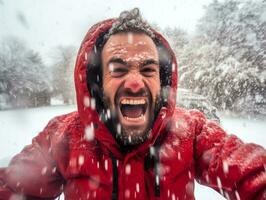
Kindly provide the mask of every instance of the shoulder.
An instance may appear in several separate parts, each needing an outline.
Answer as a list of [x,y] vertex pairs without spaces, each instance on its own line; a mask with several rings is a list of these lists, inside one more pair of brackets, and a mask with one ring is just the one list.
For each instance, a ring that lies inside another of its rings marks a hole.
[[221,126],[217,121],[211,120],[206,117],[205,114],[200,111],[196,109],[192,109],[176,108],[175,114],[179,117],[179,121],[181,121],[182,127],[185,127],[187,131],[188,130],[192,132],[197,136],[204,138],[207,140],[210,134],[211,136],[212,134],[212,139],[223,138],[226,134],[222,127]]
[[50,120],[44,129],[44,131],[49,132],[49,134],[51,134],[62,131],[70,129],[79,125],[77,124],[81,124],[80,122],[80,118],[77,111],[75,111],[70,113],[58,116],[55,117]]
[[207,120],[205,115],[200,111],[196,109],[188,109],[180,107],[176,107],[173,114],[173,119],[184,120],[182,121],[192,122],[197,121],[195,122],[201,123],[205,123],[206,121]]
[[68,113],[63,115],[57,116],[53,118],[50,120],[45,128],[52,127],[56,126],[54,127],[67,126],[65,125],[70,124],[77,120],[78,120],[79,116],[77,111],[73,111],[75,112]]
[[207,123],[214,123],[206,118],[206,116],[200,111],[196,109],[188,109],[180,107],[176,107],[171,118],[171,127],[172,131],[176,130],[177,128],[175,127],[178,127],[178,129],[182,129],[183,131],[187,131],[192,132],[198,134]]
[[55,117],[50,120],[43,130],[38,136],[33,139],[33,142],[44,143],[48,142],[49,146],[52,143],[57,143],[64,140],[68,138],[74,130],[81,126],[80,118],[77,111],[58,116]]

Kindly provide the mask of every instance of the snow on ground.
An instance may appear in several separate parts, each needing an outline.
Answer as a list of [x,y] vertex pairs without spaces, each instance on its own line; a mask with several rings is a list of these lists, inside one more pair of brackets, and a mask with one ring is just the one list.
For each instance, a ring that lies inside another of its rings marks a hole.
[[27,144],[31,144],[31,139],[39,133],[46,126],[50,119],[58,115],[70,112],[75,110],[76,106],[53,106],[51,107],[45,107],[26,109],[0,111],[0,139],[1,137],[0,146],[0,159],[3,157],[8,157],[17,153]]
[[[45,126],[51,118],[58,115],[67,113],[75,110],[77,108],[73,105],[74,106],[56,106],[36,108],[16,110],[0,111],[0,167],[6,165],[11,156],[17,153],[26,145],[31,143],[31,139],[39,133]],[[265,134],[266,126],[266,120],[260,120],[244,118],[238,118],[222,116],[221,119],[221,123],[224,128],[227,132],[231,134],[235,134],[239,137],[245,142],[254,142],[263,146],[266,147],[266,138]],[[196,188],[195,193],[196,199],[203,200],[201,199],[216,200],[221,200],[225,199],[222,197],[212,189],[196,184]]]

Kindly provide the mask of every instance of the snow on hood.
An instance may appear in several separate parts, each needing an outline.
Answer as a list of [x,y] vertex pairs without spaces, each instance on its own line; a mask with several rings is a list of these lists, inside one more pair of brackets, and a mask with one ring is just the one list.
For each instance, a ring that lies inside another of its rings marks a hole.
[[[78,109],[79,114],[83,124],[91,130],[96,126],[97,128],[103,130],[95,133],[95,137],[99,138],[100,137],[110,143],[112,141],[114,145],[116,145],[112,138],[111,134],[105,134],[102,132],[109,132],[103,122],[99,121],[99,114],[96,110],[96,102],[94,98],[91,98],[90,92],[90,88],[88,88],[87,80],[91,77],[87,77],[87,67],[91,66],[87,63],[90,63],[90,52],[95,51],[94,46],[96,42],[100,35],[107,32],[111,28],[113,23],[116,22],[116,19],[109,19],[94,25],[90,28],[81,44],[77,57],[75,67],[74,75],[76,94]],[[160,33],[154,31],[155,36],[169,52],[168,52],[172,58],[170,67],[172,72],[171,77],[171,84],[166,90],[168,91],[167,104],[166,106],[168,111],[172,111],[175,106],[176,102],[177,76],[177,65],[175,56],[169,44]],[[170,77],[162,77],[166,80],[169,80]],[[88,74],[90,76],[96,76],[93,74]]]

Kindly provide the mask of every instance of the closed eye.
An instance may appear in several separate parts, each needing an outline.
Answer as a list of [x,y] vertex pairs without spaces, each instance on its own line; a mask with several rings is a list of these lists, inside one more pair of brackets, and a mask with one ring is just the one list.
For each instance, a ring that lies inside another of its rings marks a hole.
[[122,68],[123,67],[119,68],[113,67],[115,68],[111,71],[111,75],[114,77],[121,77],[125,75],[128,71],[128,69],[124,67]]
[[155,72],[156,70],[152,68],[147,68],[149,67],[142,69],[141,72]]
[[149,65],[147,66],[146,66],[141,69],[141,73],[145,76],[147,77],[151,77],[155,75],[156,74],[158,70],[157,71],[158,66],[154,65]]

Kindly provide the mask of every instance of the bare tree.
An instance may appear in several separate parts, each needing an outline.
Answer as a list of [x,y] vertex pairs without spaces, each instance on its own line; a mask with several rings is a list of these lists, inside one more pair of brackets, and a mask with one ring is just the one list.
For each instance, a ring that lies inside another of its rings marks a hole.
[[206,7],[205,13],[198,23],[198,28],[196,34],[189,44],[185,46],[181,59],[179,71],[179,78],[181,86],[185,86],[203,94],[209,97],[218,108],[234,111],[240,113],[266,113],[265,94],[266,87],[265,83],[266,43],[265,31],[266,25],[264,14],[266,10],[266,2],[261,0],[255,1],[240,2],[236,0],[220,1],[215,0]]
[[[17,38],[13,37],[8,37],[0,43],[0,94],[2,97],[1,99],[11,106],[14,107],[26,107],[44,105],[48,105],[50,102],[50,83],[48,75],[45,67],[39,54],[28,48],[25,43],[21,40]],[[2,105],[5,103],[2,101]]]
[[53,54],[53,58],[54,62],[52,65],[52,73],[53,81],[54,96],[61,96],[65,104],[74,103],[75,99],[74,88],[74,79],[73,75],[74,73],[75,49],[77,49],[73,46],[60,46],[55,49],[55,50]]

